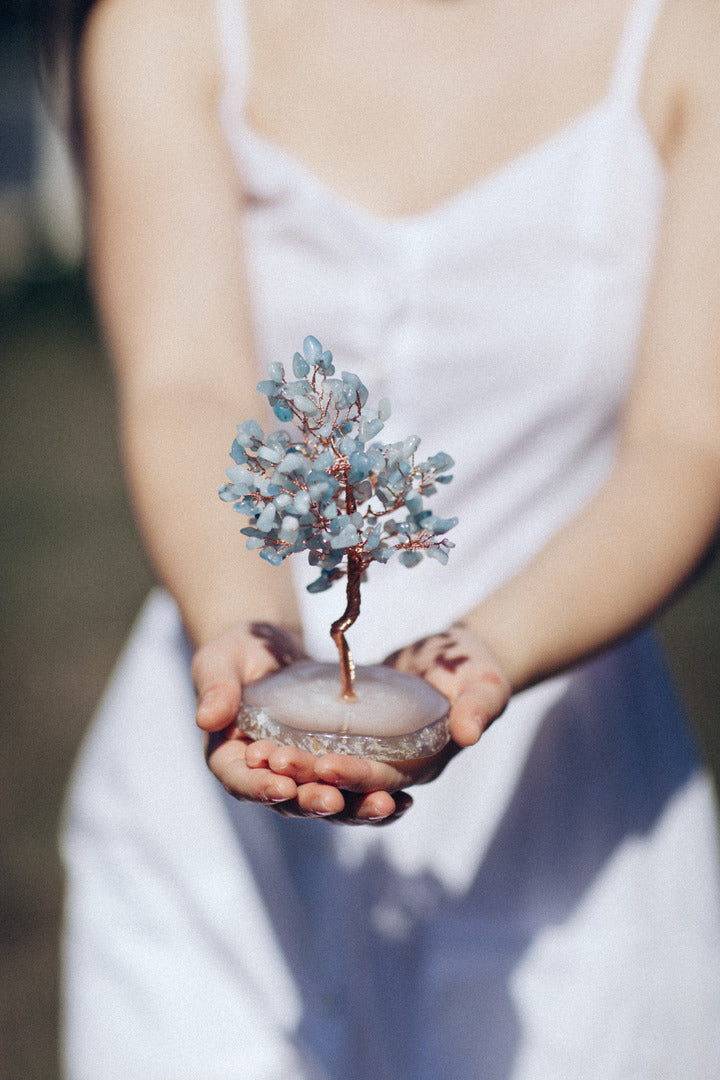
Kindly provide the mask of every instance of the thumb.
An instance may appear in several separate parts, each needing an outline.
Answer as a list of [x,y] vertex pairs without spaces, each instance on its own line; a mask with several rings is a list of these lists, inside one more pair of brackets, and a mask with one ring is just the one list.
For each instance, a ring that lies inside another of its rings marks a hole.
[[450,734],[454,741],[463,748],[474,745],[491,724],[505,709],[509,696],[509,689],[498,679],[493,678],[490,685],[482,681],[472,684],[463,689],[452,702],[450,713]]
[[471,690],[462,693],[452,702],[449,719],[450,733],[451,737],[456,744],[464,748],[474,745],[479,739],[487,723],[483,701],[478,693]]
[[196,722],[201,729],[210,732],[218,731],[226,727],[235,720],[239,711],[242,695],[242,683],[238,666],[231,654],[218,643],[214,642],[203,647],[196,653],[191,666],[191,673],[196,689],[198,701],[196,713]]

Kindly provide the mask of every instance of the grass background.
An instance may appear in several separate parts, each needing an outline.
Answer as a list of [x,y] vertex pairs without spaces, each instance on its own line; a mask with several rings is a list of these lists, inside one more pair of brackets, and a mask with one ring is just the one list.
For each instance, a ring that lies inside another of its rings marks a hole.
[[[0,565],[4,569],[0,662],[0,875],[0,1080],[54,1080],[56,1075],[57,936],[62,886],[55,845],[58,817],[69,768],[95,703],[150,580],[126,505],[117,453],[110,380],[81,275],[39,269],[30,280],[0,293]],[[718,777],[720,771],[720,564],[716,558],[704,575],[659,622],[691,716]]]

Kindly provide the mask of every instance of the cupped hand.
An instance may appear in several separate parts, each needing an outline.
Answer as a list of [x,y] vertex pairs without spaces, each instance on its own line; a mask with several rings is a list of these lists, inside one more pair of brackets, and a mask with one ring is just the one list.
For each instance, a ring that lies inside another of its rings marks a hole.
[[316,781],[359,795],[372,792],[376,798],[382,792],[393,793],[416,784],[426,783],[436,778],[459,751],[476,743],[483,732],[505,709],[511,693],[510,684],[499,663],[484,642],[462,625],[455,625],[445,632],[423,639],[388,657],[385,663],[400,670],[426,679],[448,698],[450,704],[449,723],[451,740],[444,749],[431,757],[399,762],[380,762],[347,755],[327,754],[317,757],[305,751],[264,741],[255,742],[247,748],[246,763],[250,769],[292,780],[299,784]]
[[[199,650],[193,660],[191,671],[198,695],[196,722],[205,733],[205,753],[209,768],[229,793],[239,800],[262,803],[286,816],[320,817],[347,824],[385,824],[399,817],[411,805],[411,798],[394,787],[395,795],[390,794],[387,785],[338,785],[313,766],[323,760],[305,752],[267,742],[253,742],[237,729],[235,721],[240,708],[243,686],[304,656],[299,634],[264,622],[232,627]],[[273,750],[286,755],[280,759],[283,768],[275,769],[268,763]],[[355,781],[357,770],[354,765],[349,774]]]
[[420,640],[388,657],[385,663],[399,670],[424,678],[446,696],[450,702],[449,724],[451,738],[459,749],[474,745],[482,734],[505,709],[512,692],[511,684],[500,663],[483,640],[459,622],[448,630]]

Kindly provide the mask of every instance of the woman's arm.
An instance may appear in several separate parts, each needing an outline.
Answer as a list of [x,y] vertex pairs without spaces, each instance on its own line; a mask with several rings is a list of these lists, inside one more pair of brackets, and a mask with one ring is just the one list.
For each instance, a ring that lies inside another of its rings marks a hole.
[[[277,666],[264,634],[252,633],[257,621],[297,630],[299,620],[287,567],[271,568],[247,550],[217,494],[236,422],[248,414],[257,382],[241,253],[242,193],[217,119],[218,71],[210,0],[101,0],[92,13],[84,41],[82,79],[87,145],[89,236],[95,289],[114,364],[118,392],[122,446],[134,509],[156,574],[177,601],[187,633],[198,649],[192,669],[199,695],[198,722],[210,733],[226,728],[237,715],[243,684]],[[336,789],[244,767],[246,740],[211,738],[213,768],[238,797],[267,801],[290,800],[298,812],[340,813],[349,801]],[[382,792],[354,802],[347,812],[359,821],[395,813],[396,801]]]
[[521,573],[469,615],[468,625],[492,644],[515,688],[523,687],[613,642],[653,615],[686,579],[714,538],[720,518],[720,96],[717,92],[717,72],[720,68],[720,17],[714,5],[673,5],[679,25],[665,24],[665,54],[655,57],[671,75],[667,91],[668,135],[668,179],[664,223],[638,367],[625,412],[616,462],[609,479],[587,508]]
[[92,15],[85,42],[83,75],[88,151],[89,227],[94,283],[115,369],[124,455],[135,510],[155,569],[179,603],[185,624],[193,640],[199,644],[241,618],[295,618],[284,574],[265,567],[243,551],[216,495],[234,426],[243,415],[256,382],[246,297],[239,255],[240,193],[213,109],[217,76],[205,3],[186,0],[102,0]]

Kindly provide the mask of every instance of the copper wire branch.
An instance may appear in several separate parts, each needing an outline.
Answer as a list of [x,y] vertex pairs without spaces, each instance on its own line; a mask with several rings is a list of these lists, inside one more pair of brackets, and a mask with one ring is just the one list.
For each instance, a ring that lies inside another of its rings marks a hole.
[[356,699],[355,690],[355,665],[344,634],[356,620],[360,611],[360,587],[364,566],[362,555],[351,549],[348,554],[347,579],[347,603],[343,615],[331,625],[331,636],[337,647],[339,656],[342,688],[341,695],[344,699],[351,701]]
[[[341,695],[343,699],[350,701],[356,700],[355,688],[355,665],[344,634],[354,623],[359,615],[361,602],[360,586],[365,567],[365,561],[360,551],[355,548],[349,548],[347,556],[347,582],[346,593],[347,601],[345,610],[341,617],[332,624],[330,634],[338,650],[341,676]],[[345,495],[345,508],[348,515],[355,513],[357,508],[349,479],[349,462],[344,461],[341,474]]]

